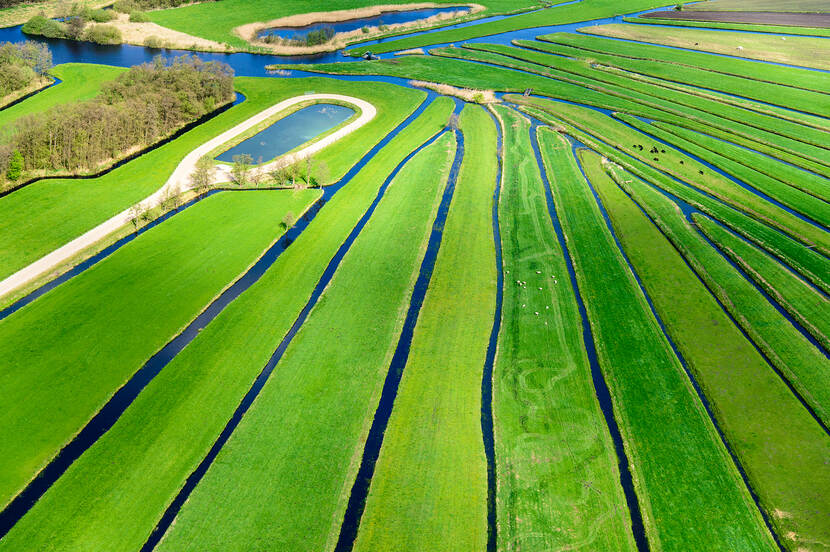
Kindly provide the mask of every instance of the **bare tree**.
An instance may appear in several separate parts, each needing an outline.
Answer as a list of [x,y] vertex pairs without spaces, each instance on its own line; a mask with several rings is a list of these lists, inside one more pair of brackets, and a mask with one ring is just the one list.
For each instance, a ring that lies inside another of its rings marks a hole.
[[233,156],[232,174],[235,181],[241,186],[247,183],[249,174],[253,160],[252,156],[248,154],[241,154]]
[[206,156],[202,156],[196,163],[194,171],[191,175],[191,180],[194,190],[195,188],[198,193],[208,188],[214,182],[216,167],[212,160]]
[[457,114],[453,113],[450,117],[447,125],[451,130],[456,131],[459,129],[459,118]]

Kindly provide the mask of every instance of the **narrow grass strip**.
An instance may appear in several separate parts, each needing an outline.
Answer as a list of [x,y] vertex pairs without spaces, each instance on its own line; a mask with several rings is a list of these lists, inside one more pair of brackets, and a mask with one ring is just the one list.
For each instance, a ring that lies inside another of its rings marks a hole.
[[[500,550],[549,550],[580,546],[587,550],[637,550],[631,531],[631,519],[622,488],[615,451],[592,381],[591,365],[583,343],[582,322],[566,263],[547,209],[544,186],[531,144],[528,121],[511,109],[496,109],[504,129],[503,185],[499,208],[505,278],[503,317],[493,384],[498,488],[498,546]],[[555,167],[550,178],[559,178],[559,170]]]
[[[776,546],[681,364],[650,310],[647,300],[617,247],[591,192],[578,168],[569,144],[561,135],[548,131],[540,131],[540,144],[548,171],[557,175],[553,183],[555,203],[576,269],[576,273],[596,342],[599,360],[608,381],[632,469],[648,537],[655,550],[774,550]],[[704,520],[693,526],[687,523],[688,519]]]
[[704,28],[749,31],[761,33],[771,33],[830,37],[830,29],[811,27],[804,27],[780,25],[756,24],[749,24],[734,22],[722,22],[668,19],[659,18],[627,17],[622,20],[627,23],[632,23],[650,25],[666,25],[683,27]]
[[777,180],[789,186],[809,194],[823,201],[825,206],[830,199],[830,180],[791,165],[758,153],[754,151],[708,135],[673,125],[669,125],[661,122],[653,122],[652,126],[671,133],[729,159]]
[[779,538],[789,548],[808,547],[815,542],[828,542],[830,531],[821,513],[830,509],[830,472],[823,467],[830,447],[830,439],[770,367],[760,352],[756,349],[675,249],[634,202],[604,173],[598,154],[583,154],[583,167],[604,204],[617,236],[676,345],[683,355],[710,404],[727,439],[740,462]]
[[[737,76],[760,81],[771,82],[817,92],[830,93],[830,85],[815,77],[814,72],[796,68],[757,63],[751,60],[729,58],[696,51],[673,49],[651,44],[636,42],[615,40],[598,36],[574,33],[555,33],[538,37],[540,42],[522,41],[522,47],[526,45],[553,53],[575,53],[576,49],[581,50],[578,57],[589,57],[596,56],[597,61],[611,61],[615,66],[619,58],[648,62],[649,65],[632,65],[628,67],[653,67],[656,71],[659,66],[656,62],[662,62],[667,67],[675,67],[679,65],[698,68],[706,71]],[[550,49],[543,43],[557,44],[571,49]],[[669,76],[662,72],[654,76]]]
[[811,195],[719,153],[719,150],[728,150],[729,146],[713,138],[700,135],[685,129],[667,130],[662,126],[653,125],[626,114],[615,114],[616,118],[647,135],[650,135],[673,146],[678,150],[695,157],[723,171],[735,179],[818,224],[825,229],[830,226],[830,204]]
[[823,346],[825,351],[830,350],[830,327],[830,301],[816,290],[778,262],[757,248],[716,223],[706,216],[695,214],[692,219],[706,235],[711,240],[736,263],[760,286],[771,296]]
[[109,550],[125,552],[139,550],[187,478],[204,457],[245,394],[309,298],[330,260],[372,203],[386,176],[413,150],[443,127],[452,108],[451,100],[433,102],[425,111],[386,145],[324,207],[309,226],[258,281],[232,303],[153,380],[109,432],[82,456],[0,543],[0,550],[28,545],[47,550],[51,545],[66,551],[88,551],[90,542],[101,543]]
[[480,426],[481,374],[495,307],[496,277],[491,220],[492,189],[496,178],[496,135],[493,121],[482,108],[467,106],[459,117],[466,150],[433,275],[419,316],[410,353],[375,470],[354,550],[435,549],[467,551],[484,549],[487,537],[486,500],[486,466]]
[[830,383],[825,376],[830,369],[830,361],[778,312],[754,286],[749,282],[713,247],[708,244],[691,226],[675,203],[639,179],[624,175],[613,166],[609,171],[617,182],[646,212],[680,252],[722,304],[769,360],[786,379],[818,419],[827,426],[830,421]]
[[290,550],[322,550],[334,544],[384,378],[393,353],[447,175],[454,148],[453,137],[449,133],[411,159],[395,178],[373,215],[341,263],[331,283],[290,345],[254,404],[179,514],[159,550],[177,550],[181,548],[243,550],[255,541]]
[[[639,146],[646,137],[636,131],[629,137],[630,142],[617,141],[603,133],[599,133],[590,125],[586,126],[591,130],[585,131],[564,121],[558,104],[543,100],[528,102],[543,109],[525,108],[529,112],[545,121],[566,129],[568,133],[638,176],[647,180],[712,216],[780,258],[824,291],[830,293],[830,261],[824,256],[757,220],[666,174],[664,166],[658,170],[635,157],[634,146]],[[706,182],[706,175],[696,182]],[[631,130],[627,126],[618,128]],[[775,221],[765,221],[772,225]],[[644,152],[650,151],[644,147]],[[624,145],[630,143],[631,147]]]
[[146,233],[85,272],[0,323],[0,354],[5,368],[0,376],[4,408],[0,417],[0,438],[9,448],[3,456],[0,483],[0,501],[4,506],[83,425],[135,370],[193,318],[284,231],[278,224],[287,212],[302,213],[319,195],[319,191],[310,190],[298,193],[272,191],[227,193],[208,198]]

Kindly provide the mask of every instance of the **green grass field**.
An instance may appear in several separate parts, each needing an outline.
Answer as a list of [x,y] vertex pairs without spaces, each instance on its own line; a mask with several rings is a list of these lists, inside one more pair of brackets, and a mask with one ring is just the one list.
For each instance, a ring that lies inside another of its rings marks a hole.
[[830,361],[804,337],[746,280],[714,249],[706,243],[670,200],[637,178],[618,182],[650,216],[672,242],[733,317],[770,361],[788,380],[825,424],[830,420],[830,386],[823,375],[830,366]]
[[710,0],[706,2],[693,4],[685,8],[694,11],[748,11],[781,12],[822,13],[829,11],[826,3],[821,0]]
[[435,548],[463,551],[485,548],[487,537],[486,502],[486,465],[481,434],[481,378],[495,307],[495,256],[491,223],[492,199],[497,170],[495,125],[483,108],[468,106],[461,114],[460,127],[464,137],[464,156],[433,275],[418,320],[410,352],[371,485],[354,550],[423,550]]
[[[573,259],[580,288],[594,335],[599,361],[608,383],[632,468],[647,534],[656,549],[670,550],[711,549],[774,550],[773,541],[684,371],[657,323],[604,222],[590,189],[586,186],[572,156],[569,143],[549,130],[539,134],[543,157],[551,172],[559,175],[552,184],[554,200]],[[686,522],[691,516],[706,523],[690,525]],[[619,332],[620,324],[625,324],[626,332]]]
[[[496,108],[504,127],[504,170],[499,211],[505,275],[504,308],[493,386],[498,485],[497,506],[500,550],[544,550],[580,547],[591,550],[636,550],[630,527],[630,515],[620,483],[615,451],[592,384],[591,370],[581,335],[581,319],[565,263],[547,208],[541,175],[531,147],[528,122],[513,110]],[[548,175],[554,179],[560,178],[558,168]]]
[[[723,431],[742,464],[772,523],[788,545],[795,549],[813,542],[825,542],[830,532],[820,513],[827,509],[830,481],[822,467],[830,442],[827,436],[731,320],[679,254],[634,202],[605,174],[598,155],[585,153],[582,157],[583,167],[607,210],[616,234],[672,337],[708,398]],[[608,169],[616,172],[617,179],[628,180],[634,177],[617,169]]]
[[826,350],[830,348],[830,320],[826,315],[830,306],[827,299],[813,288],[778,262],[705,216],[694,216],[695,223],[714,243],[734,261],[760,286],[793,316]]
[[710,52],[744,58],[822,69],[830,69],[830,50],[821,38],[801,37],[795,36],[783,41],[779,37],[757,33],[734,33],[693,28],[669,28],[655,27],[645,28],[641,25],[611,24],[583,28],[579,31],[589,34],[612,37],[643,42]]
[[365,98],[378,107],[378,114],[371,122],[339,141],[336,148],[328,148],[317,156],[318,160],[326,161],[332,180],[339,179],[362,153],[366,152],[402,119],[401,115],[423,93],[381,83],[338,82],[322,78],[298,79],[237,78],[236,88],[247,97],[245,101],[192,130],[177,139],[114,170],[99,178],[88,180],[64,179],[39,181],[0,199],[0,278],[6,277],[149,195],[161,187],[184,156],[202,143],[283,99],[303,94],[308,91],[338,93]]
[[[126,551],[140,548],[182,484],[204,456],[245,393],[299,313],[334,253],[370,204],[387,174],[411,151],[444,125],[452,104],[447,100],[435,103],[368,163],[320,212],[315,219],[255,285],[224,310],[202,333],[155,378],[109,433],[87,452],[2,543],[14,548],[14,543],[35,543],[46,549],[52,543],[63,550],[86,550],[89,542],[99,542]],[[124,501],[122,496],[134,496],[136,500]]]
[[[454,152],[454,137],[448,134],[414,157],[398,174],[367,225],[350,250],[315,309],[286,352],[262,392],[162,542],[159,550],[204,549],[246,549],[246,542],[278,542],[280,548],[296,550],[317,550],[331,547],[336,540],[348,496],[363,450],[363,445],[396,344]],[[214,507],[217,501],[233,501],[239,514],[230,519]],[[271,475],[264,481],[261,476],[263,471]]]
[[[0,321],[0,349],[7,370],[2,373],[3,408],[2,440],[10,446],[3,459],[0,500],[5,505],[143,363],[179,331],[283,232],[278,223],[287,212],[302,213],[319,195],[319,191],[298,192],[237,192],[211,197],[148,232],[80,276],[60,286],[13,317]],[[51,343],[45,351],[36,343]]]

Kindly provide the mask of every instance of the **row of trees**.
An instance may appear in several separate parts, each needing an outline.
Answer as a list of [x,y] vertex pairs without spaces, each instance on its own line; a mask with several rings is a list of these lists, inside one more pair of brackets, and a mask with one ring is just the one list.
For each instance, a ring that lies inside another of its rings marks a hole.
[[27,87],[37,79],[44,76],[52,67],[52,53],[46,45],[30,41],[20,43],[0,43],[0,98]]
[[202,61],[193,56],[182,56],[167,63],[159,57],[152,63],[133,67],[114,81],[104,84],[98,96],[92,100],[57,106],[43,113],[26,116],[17,121],[11,134],[0,147],[0,173],[12,180],[15,175],[10,173],[12,159],[17,155],[23,156],[23,176],[47,173],[71,173],[90,172],[155,142],[234,98],[232,69],[224,63]]
[[[300,161],[268,171],[253,164],[253,158],[248,154],[241,154],[233,157],[233,164],[231,168],[231,175],[234,181],[240,186],[255,186],[266,185],[302,189],[310,187],[319,187],[327,184],[330,177],[328,166],[324,161],[316,159],[310,156]],[[191,177],[191,182],[196,191],[203,191],[209,188],[214,182],[216,171],[216,165],[212,158],[202,157],[197,162]]]

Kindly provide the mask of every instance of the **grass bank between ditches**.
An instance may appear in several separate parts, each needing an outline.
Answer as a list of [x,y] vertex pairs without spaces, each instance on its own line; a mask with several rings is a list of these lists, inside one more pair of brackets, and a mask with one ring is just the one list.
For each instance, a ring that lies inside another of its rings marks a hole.
[[[559,167],[559,177],[552,182],[554,200],[574,263],[577,277],[595,340],[598,358],[609,387],[631,467],[647,535],[654,548],[666,550],[775,550],[775,544],[738,472],[677,357],[655,318],[626,261],[617,246],[591,191],[579,170],[567,139],[544,129],[539,136],[543,157],[549,170]],[[705,521],[692,527],[685,521],[692,518]],[[618,331],[623,324],[626,332]]]
[[[745,471],[780,540],[796,549],[800,546],[809,547],[811,542],[827,542],[830,532],[821,514],[830,507],[830,474],[822,467],[830,447],[830,439],[746,337],[671,243],[642,211],[606,173],[598,154],[587,153],[582,156],[583,166],[608,213],[616,234],[675,343],[688,363],[718,420],[719,424]],[[621,178],[632,179],[631,175],[619,172]]]
[[[329,550],[338,537],[341,521],[384,381],[402,326],[454,151],[453,135],[447,134],[411,159],[394,179],[374,213],[342,261],[328,287],[279,362],[265,387],[162,541],[159,550],[226,548],[263,538],[290,550]],[[215,507],[219,503],[228,504],[233,510]],[[271,475],[265,481],[261,476],[263,468]]]
[[[321,192],[247,191],[221,194],[206,199],[137,238],[84,273],[58,287],[0,323],[0,348],[6,369],[2,375],[3,404],[2,440],[12,448],[3,457],[0,500],[5,505],[135,371],[189,322],[285,231],[279,224],[287,212],[302,213]],[[36,345],[49,343],[45,349]]]
[[487,537],[487,470],[481,434],[481,378],[495,307],[496,288],[495,257],[491,219],[492,199],[497,167],[495,126],[483,108],[466,106],[459,119],[464,138],[464,156],[435,267],[418,319],[408,358],[375,470],[354,550],[385,550],[401,547],[413,550],[441,549],[464,551],[485,548]]
[[[448,100],[429,107],[364,166],[350,182],[332,198],[309,225],[264,274],[261,279],[221,312],[145,389],[104,437],[89,449],[0,544],[24,542],[45,547],[55,544],[65,551],[87,551],[90,542],[105,542],[110,550],[128,552],[140,548],[189,475],[203,459],[239,403],[303,308],[330,260],[374,199],[385,177],[410,152],[443,127],[452,108]],[[424,95],[416,95],[409,103],[401,102],[398,115],[402,121]]]

